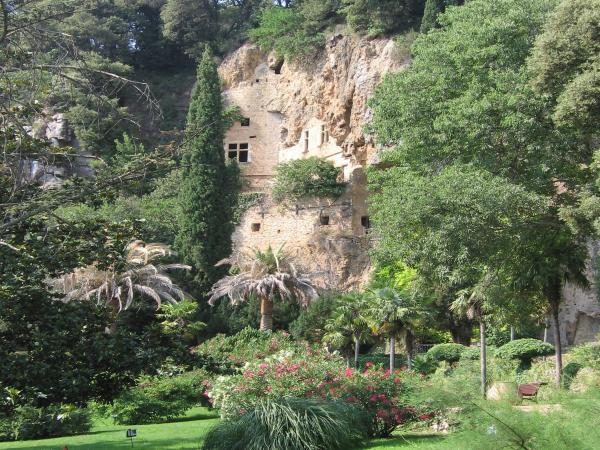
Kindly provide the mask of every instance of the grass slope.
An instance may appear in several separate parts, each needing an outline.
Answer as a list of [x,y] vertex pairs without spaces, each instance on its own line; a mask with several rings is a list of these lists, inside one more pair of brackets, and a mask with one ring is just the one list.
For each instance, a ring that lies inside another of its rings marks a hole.
[[176,422],[146,425],[127,426],[123,425],[113,425],[110,420],[102,420],[97,422],[90,433],[81,435],[49,439],[0,443],[0,450],[16,449],[27,450],[61,450],[66,446],[71,450],[107,450],[132,448],[130,440],[125,437],[127,428],[133,428],[137,430],[137,436],[134,440],[134,449],[177,450],[199,450],[201,442],[208,429],[218,421],[217,413],[210,412],[205,408],[193,408],[186,417]]

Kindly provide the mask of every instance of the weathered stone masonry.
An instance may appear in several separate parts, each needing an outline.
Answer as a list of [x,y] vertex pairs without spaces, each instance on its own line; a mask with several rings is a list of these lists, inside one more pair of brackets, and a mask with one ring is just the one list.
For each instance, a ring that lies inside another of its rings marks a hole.
[[[384,73],[402,68],[401,62],[394,58],[394,42],[384,39],[359,39],[338,35],[330,39],[322,55],[310,66],[297,67],[263,54],[254,45],[245,45],[224,61],[219,70],[225,86],[224,98],[227,104],[237,106],[245,119],[235,124],[226,134],[224,150],[227,156],[238,159],[245,179],[245,190],[266,193],[262,202],[245,213],[233,236],[235,249],[276,247],[283,244],[307,268],[322,274],[323,281],[333,287],[344,289],[357,288],[366,282],[369,274],[368,241],[369,222],[366,201],[366,179],[364,171],[370,157],[378,152],[371,137],[364,134],[363,127],[371,115],[366,103]],[[326,158],[342,169],[348,187],[344,195],[334,201],[311,199],[286,207],[274,204],[269,194],[276,166],[280,162],[306,158],[312,156]]]

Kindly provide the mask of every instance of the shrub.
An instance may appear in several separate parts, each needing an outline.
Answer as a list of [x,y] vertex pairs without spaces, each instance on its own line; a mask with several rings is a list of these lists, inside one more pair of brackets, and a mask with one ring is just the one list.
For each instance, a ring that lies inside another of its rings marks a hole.
[[[380,353],[371,353],[369,354],[359,355],[358,362],[360,368],[364,369],[370,366],[375,366],[383,368],[389,368],[389,360],[390,358],[388,354]],[[397,354],[395,358],[395,369],[405,368],[407,363],[407,358],[403,355],[399,355]]]
[[181,416],[189,409],[199,403],[208,403],[205,394],[208,384],[209,377],[206,371],[198,369],[184,374],[169,377],[159,376],[144,376],[139,378],[136,386],[126,391],[115,400],[112,410],[112,414],[116,422],[120,424],[137,424],[152,423],[169,420]]
[[412,370],[421,374],[427,375],[432,373],[436,370],[438,363],[432,359],[427,356],[427,353],[423,354],[422,353],[414,356],[412,362]]
[[367,431],[362,410],[342,401],[327,401],[310,399],[286,398],[284,399],[262,401],[235,420],[222,422],[208,432],[203,445],[203,450],[301,450],[305,449],[324,450],[348,449],[355,447],[365,441]]
[[445,343],[434,345],[427,353],[427,357],[432,360],[438,362],[444,361],[450,363],[454,363],[458,361],[461,357],[462,353],[468,348],[463,345],[454,343]]
[[323,34],[318,30],[306,25],[305,17],[294,8],[271,7],[264,10],[260,18],[260,26],[249,31],[248,35],[265,51],[274,50],[277,55],[281,57],[285,56],[291,59],[302,59],[314,54],[324,46],[325,40]]
[[588,343],[581,345],[575,347],[570,350],[571,360],[579,364],[584,367],[588,367],[596,369],[600,369],[600,342],[594,342],[592,343]]
[[297,319],[290,324],[290,332],[294,339],[307,341],[313,343],[321,343],[325,332],[325,325],[327,320],[331,317],[337,303],[334,298],[327,296],[321,296],[308,304],[300,313]]
[[346,369],[342,358],[317,351],[310,351],[295,355],[287,351],[260,362],[246,364],[243,374],[218,377],[209,389],[209,396],[214,406],[220,409],[221,416],[226,419],[234,419],[250,408],[265,399],[277,399],[287,396],[302,398],[317,398],[325,400],[344,399],[362,407],[369,417],[369,433],[373,436],[387,436],[401,423],[411,418],[411,409],[407,407],[404,397],[406,390],[399,375],[391,375],[389,371],[371,367],[364,371],[357,371]]
[[362,32],[366,32],[372,35],[383,33],[391,33],[399,30],[408,28],[417,22],[423,11],[423,6],[416,2],[409,0],[343,0],[344,7],[341,11],[345,14],[348,25],[355,31]]
[[206,341],[195,348],[194,353],[201,358],[209,359],[213,365],[213,370],[228,372],[224,369],[240,368],[250,361],[258,361],[284,350],[295,350],[300,347],[293,342],[287,333],[281,331],[273,332],[267,332],[248,327],[233,336],[227,336],[220,334]]
[[10,413],[0,417],[0,440],[22,440],[66,436],[89,431],[91,427],[91,420],[89,410],[81,409],[73,405],[51,405],[43,408],[26,405],[17,407]]
[[577,373],[570,383],[570,390],[578,393],[587,392],[591,388],[597,392],[600,387],[600,370],[591,368],[583,368],[577,372]]
[[[461,354],[460,359],[463,360],[480,360],[480,347],[466,347]],[[494,347],[487,347],[487,352],[486,353],[489,358],[495,356],[496,348]]]
[[279,164],[276,169],[277,173],[273,190],[273,196],[276,202],[285,202],[296,201],[308,197],[321,197],[336,198],[343,194],[345,188],[344,184],[338,181],[341,175],[341,169],[335,167],[332,162],[316,157],[312,157],[302,160],[295,160],[285,163]]
[[550,344],[537,339],[529,338],[524,338],[511,341],[497,349],[497,356],[501,358],[510,359],[517,359],[520,361],[523,368],[530,366],[533,358],[537,357],[550,355],[554,353],[554,347]]

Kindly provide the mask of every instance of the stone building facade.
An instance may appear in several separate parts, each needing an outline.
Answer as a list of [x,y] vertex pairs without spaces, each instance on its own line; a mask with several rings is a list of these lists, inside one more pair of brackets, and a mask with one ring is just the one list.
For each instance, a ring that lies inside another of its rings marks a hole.
[[[385,73],[402,68],[402,62],[395,58],[393,41],[384,39],[361,39],[339,35],[328,40],[325,50],[311,64],[293,65],[264,54],[255,46],[248,44],[239,49],[222,63],[219,70],[225,87],[224,96],[226,105],[238,107],[243,119],[232,126],[225,136],[224,150],[227,157],[237,159],[242,171],[245,192],[264,192],[263,200],[245,213],[233,236],[235,250],[284,246],[302,266],[312,272],[317,272],[325,285],[343,289],[359,288],[368,280],[370,265],[368,254],[369,238],[365,169],[369,160],[378,150],[372,138],[364,133],[363,128],[370,116],[367,100]],[[293,205],[281,206],[273,202],[270,191],[277,164],[313,156],[327,159],[340,168],[347,186],[345,193],[337,200],[308,199]]]

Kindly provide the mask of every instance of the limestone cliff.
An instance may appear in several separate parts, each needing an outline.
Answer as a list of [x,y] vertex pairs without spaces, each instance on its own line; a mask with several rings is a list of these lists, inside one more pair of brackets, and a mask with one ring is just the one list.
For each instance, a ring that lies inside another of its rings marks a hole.
[[248,86],[266,77],[274,84],[270,95],[262,100],[268,111],[280,113],[282,117],[282,134],[281,143],[284,148],[295,145],[311,119],[316,118],[324,122],[329,133],[346,154],[351,154],[360,162],[365,162],[375,147],[372,138],[363,132],[363,126],[370,120],[371,112],[367,106],[367,101],[385,73],[399,70],[406,62],[400,59],[393,40],[387,39],[362,39],[339,34],[328,38],[324,51],[308,66],[283,61],[283,65],[272,55],[264,55],[256,45],[246,44],[224,60],[219,69],[225,91]]
[[[238,159],[249,191],[264,191],[267,195],[263,202],[245,214],[233,237],[235,248],[276,246],[285,243],[287,249],[296,256],[305,267],[322,275],[323,282],[332,287],[347,289],[360,287],[367,281],[370,268],[368,255],[369,243],[369,224],[366,200],[366,180],[363,169],[378,150],[373,138],[363,131],[371,116],[368,100],[386,72],[401,70],[404,63],[398,56],[394,42],[388,39],[372,39],[335,35],[328,39],[324,50],[309,64],[290,63],[265,54],[253,44],[246,44],[225,59],[219,69],[224,87],[224,97],[227,104],[238,106],[246,121],[235,124],[226,135],[225,148],[229,157]],[[334,202],[312,199],[287,208],[275,205],[269,197],[269,186],[275,174],[275,167],[279,162],[316,156],[329,160],[342,169],[348,185],[347,193]]]

